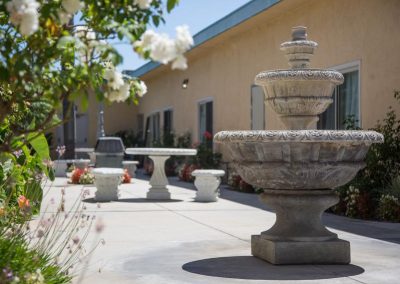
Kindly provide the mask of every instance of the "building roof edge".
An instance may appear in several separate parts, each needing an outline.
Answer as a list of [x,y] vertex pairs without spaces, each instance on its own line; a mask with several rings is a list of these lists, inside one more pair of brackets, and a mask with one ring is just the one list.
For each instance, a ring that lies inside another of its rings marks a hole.
[[[194,45],[191,50],[196,48],[202,44],[214,38],[228,30],[238,25],[256,15],[268,9],[282,0],[254,0],[249,2],[235,10],[209,26],[198,32],[194,37]],[[151,61],[134,70],[124,70],[123,73],[133,77],[140,77],[162,65],[159,63]]]

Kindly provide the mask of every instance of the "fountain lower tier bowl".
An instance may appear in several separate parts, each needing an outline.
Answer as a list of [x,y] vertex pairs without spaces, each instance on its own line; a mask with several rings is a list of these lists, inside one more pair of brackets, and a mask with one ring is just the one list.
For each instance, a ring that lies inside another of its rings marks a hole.
[[265,189],[331,189],[345,184],[355,177],[358,171],[364,167],[365,163],[363,162],[371,144],[383,142],[383,135],[373,131],[340,131],[318,130],[300,130],[296,131],[223,131],[215,134],[214,141],[225,145],[236,169],[242,178],[251,185]]

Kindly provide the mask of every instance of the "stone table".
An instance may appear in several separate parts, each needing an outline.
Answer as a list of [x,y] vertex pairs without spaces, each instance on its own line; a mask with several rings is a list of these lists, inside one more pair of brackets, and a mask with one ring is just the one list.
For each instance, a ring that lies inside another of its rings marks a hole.
[[157,199],[155,200],[171,199],[170,193],[167,188],[168,182],[165,172],[165,167],[164,169],[165,161],[173,155],[176,156],[192,156],[197,154],[197,150],[193,149],[171,148],[127,148],[125,152],[126,154],[135,155],[148,155],[150,159],[154,162],[154,168],[153,173],[151,177],[150,182],[151,187],[147,193],[147,199]]

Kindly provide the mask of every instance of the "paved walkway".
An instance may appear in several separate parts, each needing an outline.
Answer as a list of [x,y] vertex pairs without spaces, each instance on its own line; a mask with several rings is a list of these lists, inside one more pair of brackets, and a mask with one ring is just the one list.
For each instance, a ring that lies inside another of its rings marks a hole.
[[[82,283],[134,283],[159,284],[236,283],[382,283],[400,283],[400,224],[381,223],[355,220],[328,214],[324,216],[325,223],[342,238],[350,241],[352,250],[352,265],[297,265],[275,266],[250,256],[250,236],[267,229],[274,223],[275,215],[267,210],[258,200],[257,195],[235,192],[223,187],[220,201],[215,203],[193,203],[195,192],[191,184],[179,182],[176,178],[172,178],[170,189],[174,200],[167,202],[149,202],[144,197],[149,186],[148,178],[143,176],[138,179],[133,179],[133,183],[121,186],[121,199],[117,202],[102,203],[100,207],[91,199],[96,189],[89,186],[90,195],[86,202],[88,213],[95,213],[104,220],[105,228],[101,236],[106,240],[106,245],[99,247],[91,257],[89,266],[85,271]],[[67,179],[57,178],[44,200],[44,204],[54,197],[59,198],[61,189],[67,184]],[[70,186],[65,186],[67,207],[79,196],[83,186]]]

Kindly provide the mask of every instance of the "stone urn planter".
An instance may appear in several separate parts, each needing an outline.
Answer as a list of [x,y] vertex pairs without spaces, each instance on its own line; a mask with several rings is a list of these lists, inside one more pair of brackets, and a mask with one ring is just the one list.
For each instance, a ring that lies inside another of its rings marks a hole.
[[97,189],[95,193],[95,200],[104,202],[107,201],[114,201],[119,199],[119,193],[118,186],[121,182],[121,178],[124,173],[123,169],[111,168],[96,168],[92,170],[92,172],[95,178],[94,183]]
[[215,202],[218,200],[219,192],[219,186],[221,182],[221,177],[225,175],[225,171],[221,170],[214,170],[195,170],[190,174],[195,177],[194,183],[197,189],[195,201],[202,202]]

